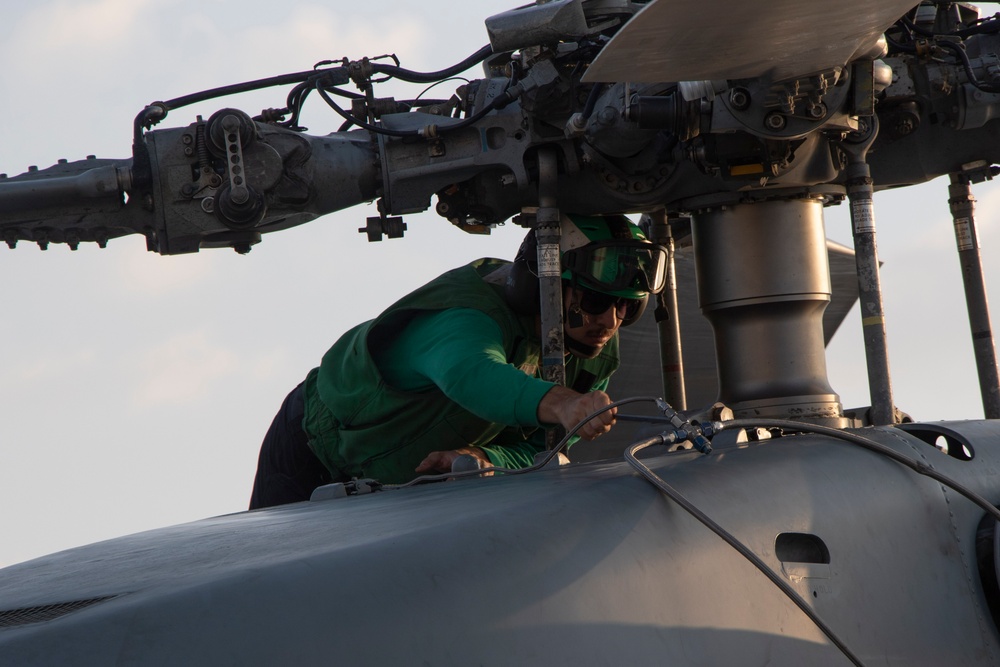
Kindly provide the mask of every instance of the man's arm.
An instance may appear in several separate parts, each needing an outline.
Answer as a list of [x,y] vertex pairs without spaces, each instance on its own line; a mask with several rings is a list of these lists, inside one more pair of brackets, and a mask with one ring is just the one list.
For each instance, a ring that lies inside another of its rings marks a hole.
[[541,428],[527,429],[527,433],[522,427],[508,427],[487,444],[482,446],[461,448],[457,450],[432,452],[423,462],[416,472],[429,472],[433,471],[448,472],[456,458],[462,455],[469,455],[479,460],[481,467],[498,467],[510,469],[520,469],[532,465],[535,456],[546,449],[545,430]]
[[[596,390],[582,394],[561,386],[553,386],[543,397],[538,407],[538,418],[541,423],[561,424],[568,432],[587,416],[611,404],[611,399],[604,391]],[[616,422],[615,417],[618,408],[612,408],[590,419],[577,433],[583,439],[592,440],[609,431]]]
[[[588,415],[612,402],[604,391],[593,391],[583,394],[527,375],[506,362],[499,327],[485,314],[472,309],[453,309],[424,315],[409,324],[392,349],[382,351],[377,362],[389,383],[403,390],[417,391],[436,386],[452,399],[482,418],[510,425],[536,426],[544,424],[559,424],[569,430]],[[453,461],[464,453],[478,458],[484,466],[525,467],[539,448],[522,441],[490,448],[492,455],[477,446],[430,453],[415,470],[419,473],[450,472]],[[608,431],[615,422],[613,409],[592,419],[577,432],[580,437],[591,440]]]
[[537,426],[537,405],[553,384],[528,375],[508,362],[499,325],[485,313],[472,309],[457,308],[422,314],[407,324],[389,348],[372,352],[385,380],[396,389],[413,392],[439,389],[450,399],[481,418],[494,423],[509,425]]
[[[416,469],[417,473],[449,472],[455,460],[462,455],[470,455],[478,459],[483,467],[494,467],[521,468],[530,465],[535,454],[542,450],[543,446],[528,440],[507,444],[496,441],[503,438],[499,436],[494,442],[498,446],[476,447],[467,447],[454,450],[431,452]],[[604,391],[596,390],[582,394],[561,386],[554,386],[543,396],[538,408],[538,418],[541,423],[560,424],[569,431],[587,416],[612,402],[610,398]],[[591,441],[608,430],[615,424],[616,408],[612,408],[589,420],[578,432],[579,436]]]

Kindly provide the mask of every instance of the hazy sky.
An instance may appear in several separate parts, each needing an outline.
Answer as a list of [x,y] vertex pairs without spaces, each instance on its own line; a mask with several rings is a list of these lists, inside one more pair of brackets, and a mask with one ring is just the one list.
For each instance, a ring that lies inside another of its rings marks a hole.
[[[510,225],[487,237],[466,236],[432,213],[409,216],[407,238],[372,244],[356,231],[375,207],[363,205],[266,238],[246,257],[221,249],[170,258],[148,253],[139,236],[112,241],[107,249],[53,245],[46,253],[24,242],[13,252],[0,245],[2,371],[0,385],[0,565],[123,534],[245,509],[261,438],[280,403],[340,334],[438,273],[480,256],[512,257],[523,233]],[[413,3],[391,0],[362,3],[283,3],[225,0],[38,0],[6,4],[0,12],[0,111],[0,172],[19,174],[29,165],[48,166],[60,158],[129,157],[132,119],[145,104],[216,86],[309,68],[318,60],[396,53],[410,69],[435,70],[453,64],[487,43],[483,18],[521,3],[492,0]],[[921,420],[982,417],[944,180],[875,197],[896,403]],[[831,381],[847,407],[869,404],[857,308],[832,343],[828,358]],[[1000,261],[995,260],[1000,193],[989,184],[975,188],[989,290],[1000,287]],[[163,126],[180,126],[226,105],[256,113],[265,106],[282,106],[287,88],[174,111]],[[312,99],[303,121],[314,135],[334,131],[341,120]],[[846,206],[827,215],[828,236],[851,245]]]

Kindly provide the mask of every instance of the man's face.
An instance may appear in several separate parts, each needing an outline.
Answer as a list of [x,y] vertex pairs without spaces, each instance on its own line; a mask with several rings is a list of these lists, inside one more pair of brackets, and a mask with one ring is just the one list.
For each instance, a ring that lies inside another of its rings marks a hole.
[[[627,308],[624,302],[616,302],[606,299],[595,299],[587,295],[586,290],[580,288],[566,287],[564,293],[565,319],[565,332],[568,337],[590,348],[594,348],[596,353],[608,342],[618,329],[625,317]],[[593,307],[593,302],[599,303],[607,301],[607,307],[597,314],[592,311],[601,309]]]

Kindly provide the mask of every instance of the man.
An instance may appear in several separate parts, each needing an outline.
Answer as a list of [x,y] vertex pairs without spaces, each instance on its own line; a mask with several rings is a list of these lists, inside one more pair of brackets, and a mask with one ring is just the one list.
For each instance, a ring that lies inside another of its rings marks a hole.
[[[263,441],[250,505],[251,509],[305,500],[318,485],[368,476],[385,483],[405,483],[420,474],[450,471],[453,461],[463,453],[477,458],[484,466],[526,467],[544,446],[543,426],[560,425],[568,429],[612,401],[604,391],[618,364],[618,327],[638,319],[649,295],[662,289],[665,279],[665,250],[646,241],[639,229],[624,217],[564,217],[560,248],[563,265],[567,388],[541,380],[537,278],[534,233],[530,231],[513,263],[487,258],[446,273],[396,302],[379,316],[345,333],[324,356],[322,362],[286,399]],[[614,409],[591,419],[578,433],[589,441],[608,431],[615,422]]]

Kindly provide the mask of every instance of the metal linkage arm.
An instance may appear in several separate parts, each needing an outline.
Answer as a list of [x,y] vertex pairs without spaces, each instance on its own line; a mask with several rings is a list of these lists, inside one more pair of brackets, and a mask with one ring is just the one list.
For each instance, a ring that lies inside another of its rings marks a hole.
[[200,120],[186,127],[151,131],[143,136],[150,167],[149,178],[134,179],[133,161],[88,159],[0,179],[0,234],[11,248],[23,239],[45,247],[51,242],[65,242],[75,249],[80,242],[96,242],[103,247],[109,239],[130,234],[144,234],[148,249],[164,255],[197,252],[200,248],[230,247],[244,253],[266,233],[305,223],[322,215],[377,198],[380,187],[375,149],[366,131],[342,132],[325,137],[314,137],[253,121],[238,110],[224,109],[205,121]]

